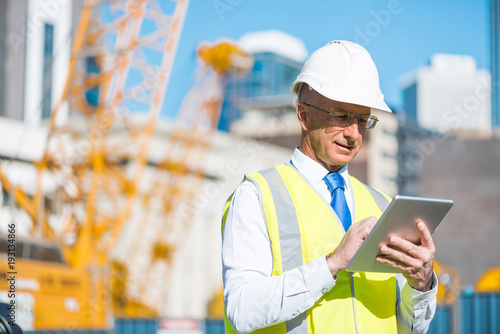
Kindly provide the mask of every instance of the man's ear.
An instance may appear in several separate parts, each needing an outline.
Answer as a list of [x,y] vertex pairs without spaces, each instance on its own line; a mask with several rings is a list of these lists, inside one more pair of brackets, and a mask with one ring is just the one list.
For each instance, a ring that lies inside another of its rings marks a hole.
[[309,126],[309,115],[304,107],[302,103],[299,102],[296,107],[297,116],[302,129],[305,130],[307,130]]

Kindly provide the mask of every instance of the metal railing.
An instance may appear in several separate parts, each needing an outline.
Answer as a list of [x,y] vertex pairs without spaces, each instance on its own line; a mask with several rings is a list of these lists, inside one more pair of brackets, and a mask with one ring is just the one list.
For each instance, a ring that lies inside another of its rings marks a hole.
[[497,293],[476,293],[469,296],[462,296],[460,300],[461,302],[461,333],[466,334],[486,334],[484,333],[500,334],[500,293],[496,292]]
[[444,306],[438,306],[435,316],[427,334],[500,334],[500,292],[492,292],[490,293],[476,293],[470,294],[466,293],[462,293],[455,304]]

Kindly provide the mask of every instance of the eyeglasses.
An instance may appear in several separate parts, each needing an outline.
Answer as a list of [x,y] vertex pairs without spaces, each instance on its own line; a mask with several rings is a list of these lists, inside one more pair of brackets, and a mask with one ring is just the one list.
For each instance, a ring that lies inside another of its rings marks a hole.
[[[331,123],[338,126],[345,127],[349,126],[354,118],[355,118],[353,114],[341,111],[337,111],[331,112],[320,108],[308,103],[302,102],[306,105],[322,111],[331,115]],[[374,128],[378,121],[378,119],[376,116],[368,115],[361,115],[357,116],[358,122],[358,126],[362,129],[370,129]]]

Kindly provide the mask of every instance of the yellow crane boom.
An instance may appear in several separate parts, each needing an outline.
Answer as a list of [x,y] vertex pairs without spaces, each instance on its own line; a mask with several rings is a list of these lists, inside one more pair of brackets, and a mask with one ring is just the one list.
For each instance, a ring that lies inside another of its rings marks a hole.
[[[14,194],[13,199],[32,219],[31,233],[34,238],[56,240],[61,246],[66,260],[78,275],[87,277],[81,282],[89,281],[90,293],[80,305],[102,304],[106,299],[109,260],[108,255],[115,245],[137,199],[143,173],[148,161],[149,148],[161,110],[189,1],[141,0],[113,1],[86,0],[72,46],[67,81],[62,95],[53,108],[49,122],[49,131],[42,160],[36,162],[37,181],[32,198],[9,181],[0,167],[0,181],[7,192]],[[44,197],[51,197],[58,201],[58,210],[45,207]],[[69,122],[60,125],[58,116],[65,108],[69,109]],[[54,191],[49,193],[41,186],[49,179],[55,183]],[[138,121],[129,116],[136,112],[146,113],[145,119]],[[30,270],[25,270],[30,280],[40,276]],[[44,319],[45,314],[40,314],[38,319]],[[36,323],[42,329],[45,323]],[[58,224],[63,216],[64,224]]]

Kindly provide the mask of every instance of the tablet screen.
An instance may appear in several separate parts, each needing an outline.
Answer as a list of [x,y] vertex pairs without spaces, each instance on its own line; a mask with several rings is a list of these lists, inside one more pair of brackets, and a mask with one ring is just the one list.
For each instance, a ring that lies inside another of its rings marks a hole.
[[393,199],[376,224],[353,257],[346,268],[349,271],[372,272],[399,273],[399,270],[388,265],[380,263],[376,261],[376,256],[380,254],[380,247],[388,243],[390,237],[395,235],[410,241],[416,244],[420,244],[420,236],[415,222],[420,219],[424,222],[431,233],[434,232],[439,224],[454,204],[453,200],[404,196],[396,195]]

